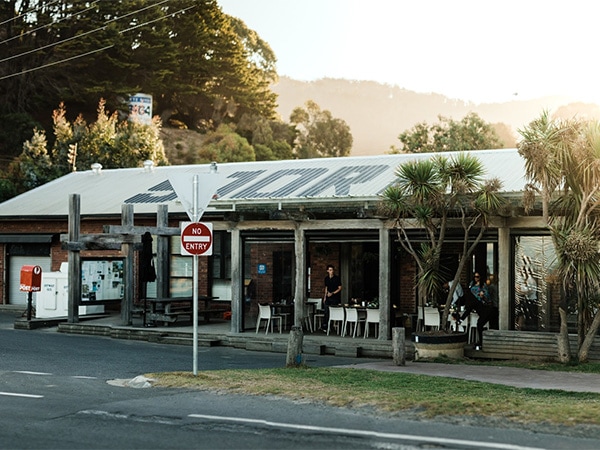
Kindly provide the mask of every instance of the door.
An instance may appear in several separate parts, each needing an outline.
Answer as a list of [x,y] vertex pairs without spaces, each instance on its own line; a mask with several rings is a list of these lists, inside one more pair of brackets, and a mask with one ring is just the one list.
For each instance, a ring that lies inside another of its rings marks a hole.
[[39,265],[42,269],[42,273],[51,271],[51,256],[10,256],[10,264],[8,292],[8,303],[15,305],[27,305],[28,292],[20,292],[20,277],[21,267],[24,265]]

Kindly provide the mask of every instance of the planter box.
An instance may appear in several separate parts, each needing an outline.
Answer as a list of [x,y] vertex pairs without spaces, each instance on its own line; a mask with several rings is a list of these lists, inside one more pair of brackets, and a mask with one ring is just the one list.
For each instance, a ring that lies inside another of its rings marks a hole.
[[464,357],[464,348],[467,343],[468,337],[467,333],[438,334],[416,333],[412,333],[412,340],[414,343],[415,351],[414,360],[425,359],[432,359],[440,356],[444,356],[455,359],[459,359]]

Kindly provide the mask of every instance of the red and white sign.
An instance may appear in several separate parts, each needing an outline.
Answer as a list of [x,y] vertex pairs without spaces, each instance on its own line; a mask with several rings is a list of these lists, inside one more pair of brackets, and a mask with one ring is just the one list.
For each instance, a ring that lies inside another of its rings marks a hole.
[[181,229],[181,255],[196,255],[211,256],[212,254],[213,240],[213,230],[212,223],[194,222],[182,222]]

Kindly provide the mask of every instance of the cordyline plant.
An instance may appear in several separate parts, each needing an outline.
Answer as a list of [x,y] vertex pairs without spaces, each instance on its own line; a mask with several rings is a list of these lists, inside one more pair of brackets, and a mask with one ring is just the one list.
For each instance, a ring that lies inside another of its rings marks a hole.
[[[589,349],[600,326],[600,310],[597,305],[600,291],[600,127],[599,121],[552,120],[546,110],[519,133],[524,137],[518,145],[519,153],[525,158],[528,183],[525,187],[525,201],[526,212],[531,210],[536,194],[542,198],[542,215],[549,228],[555,247],[557,258],[557,275],[562,281],[564,299],[570,291],[575,294],[577,305],[578,359],[582,363],[588,360]],[[563,362],[569,362],[571,358],[567,324],[567,300],[558,305],[561,322],[558,343],[558,357]]]
[[[435,155],[422,159],[415,159],[400,165],[396,172],[396,181],[383,192],[380,207],[381,212],[394,221],[399,241],[404,249],[414,258],[417,266],[417,287],[420,307],[424,307],[426,301],[439,291],[445,281],[442,276],[440,265],[441,254],[449,224],[457,228],[459,222],[463,232],[463,247],[457,270],[453,277],[452,287],[447,296],[442,317],[442,327],[446,327],[453,294],[465,265],[482,238],[489,224],[489,219],[505,204],[504,199],[498,194],[502,183],[496,178],[484,180],[485,169],[478,158],[466,152],[450,156]],[[410,237],[409,229],[423,229],[427,237],[424,242]]]

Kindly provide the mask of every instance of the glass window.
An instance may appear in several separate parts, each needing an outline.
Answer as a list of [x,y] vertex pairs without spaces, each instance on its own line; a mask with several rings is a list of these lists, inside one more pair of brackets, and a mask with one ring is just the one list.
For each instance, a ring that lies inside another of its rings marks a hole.
[[170,274],[170,286],[169,291],[171,297],[191,297],[193,294],[193,257],[180,255],[181,249],[181,243],[180,236],[173,236],[171,240]]
[[553,275],[556,264],[554,245],[550,236],[515,236],[514,255],[514,296],[513,307],[514,329],[530,331],[545,331],[558,330],[559,320],[557,309],[554,305],[558,305],[560,298],[560,285]]
[[231,279],[231,241],[230,234],[226,232],[214,232],[213,241],[213,259],[212,274],[214,279]]

